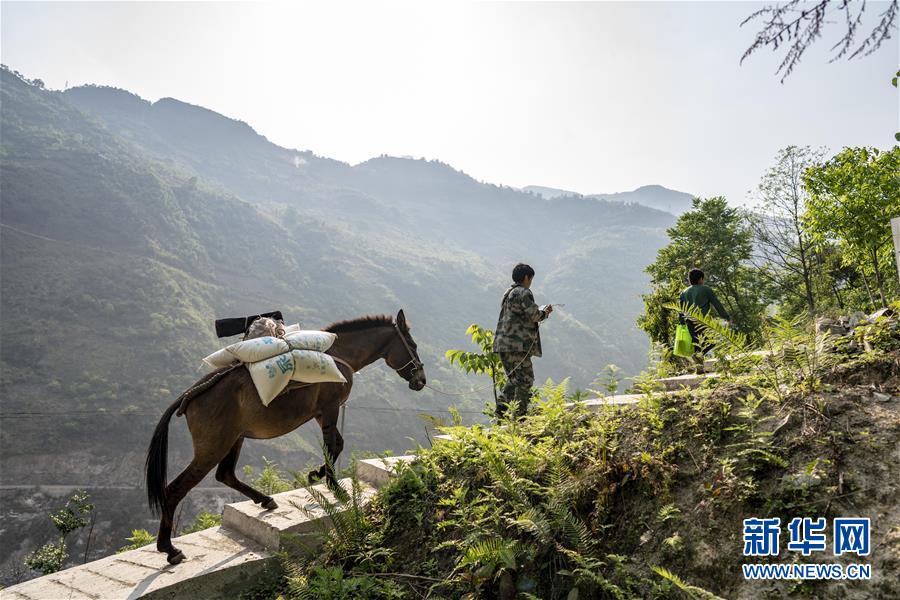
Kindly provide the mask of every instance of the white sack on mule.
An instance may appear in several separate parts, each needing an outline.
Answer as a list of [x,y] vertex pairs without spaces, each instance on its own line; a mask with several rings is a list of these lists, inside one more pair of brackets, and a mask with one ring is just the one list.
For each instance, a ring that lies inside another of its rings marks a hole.
[[251,363],[265,360],[292,350],[315,350],[321,352],[327,351],[333,344],[337,336],[333,333],[314,330],[299,330],[297,325],[292,325],[287,328],[288,333],[282,338],[266,336],[234,343],[205,357],[202,361],[213,368],[225,367],[232,364],[237,360],[244,363]]
[[291,380],[307,383],[316,383],[331,382],[346,383],[346,379],[340,371],[332,357],[322,352],[311,350],[294,350],[267,359],[246,364],[262,402],[266,407],[280,393]]

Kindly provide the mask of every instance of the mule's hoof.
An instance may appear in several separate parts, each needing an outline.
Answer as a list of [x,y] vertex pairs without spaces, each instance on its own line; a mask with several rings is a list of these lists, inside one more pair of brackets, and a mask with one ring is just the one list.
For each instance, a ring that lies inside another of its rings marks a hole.
[[278,509],[278,504],[273,498],[269,497],[263,501],[261,505],[264,509],[271,510]]
[[179,550],[173,554],[169,554],[167,558],[168,563],[174,565],[178,564],[183,561],[186,557],[182,551]]

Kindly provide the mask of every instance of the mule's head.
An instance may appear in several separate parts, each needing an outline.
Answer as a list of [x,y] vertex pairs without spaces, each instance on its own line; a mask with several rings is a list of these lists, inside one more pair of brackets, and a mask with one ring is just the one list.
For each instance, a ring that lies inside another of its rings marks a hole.
[[409,383],[409,388],[416,391],[423,389],[426,384],[424,366],[417,353],[417,346],[411,335],[403,310],[400,310],[395,320],[395,334],[391,339],[386,353],[385,360],[390,368],[394,369],[401,377]]

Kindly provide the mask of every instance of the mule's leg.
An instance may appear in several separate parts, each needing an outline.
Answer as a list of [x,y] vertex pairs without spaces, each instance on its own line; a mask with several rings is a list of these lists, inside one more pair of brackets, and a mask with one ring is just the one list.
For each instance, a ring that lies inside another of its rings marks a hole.
[[235,473],[235,469],[240,453],[244,438],[242,437],[237,440],[223,460],[219,464],[215,476],[217,480],[234,489],[240,492],[255,502],[262,505],[265,509],[276,509],[278,506],[272,497],[259,492],[249,485],[239,480]]
[[325,461],[321,467],[309,473],[308,479],[311,483],[325,476],[328,486],[337,487],[337,482],[333,467],[343,448],[343,439],[337,427],[337,423],[339,411],[339,404],[335,403],[332,407],[315,418],[322,429],[325,452]]
[[217,461],[198,461],[196,456],[185,470],[166,486],[164,507],[157,539],[157,550],[167,553],[167,559],[170,564],[176,564],[182,561],[185,557],[183,553],[172,545],[171,538],[174,516],[176,507],[189,491],[199,483],[210,471]]

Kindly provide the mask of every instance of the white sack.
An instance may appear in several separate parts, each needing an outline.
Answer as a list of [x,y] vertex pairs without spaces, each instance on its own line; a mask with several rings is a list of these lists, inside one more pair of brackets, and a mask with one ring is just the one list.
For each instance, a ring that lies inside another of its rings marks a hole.
[[226,350],[237,359],[244,363],[251,363],[263,360],[288,352],[290,348],[287,342],[281,339],[270,336],[265,336],[259,338],[238,342],[227,346]]
[[293,373],[293,358],[289,352],[278,356],[246,365],[262,402],[266,406],[282,391],[289,382]]
[[295,350],[291,352],[294,360],[294,372],[292,379],[296,381],[311,383],[334,382],[346,383],[346,380],[332,357],[324,353],[311,350]]
[[266,406],[283,390],[290,380],[308,383],[337,382],[346,383],[333,358],[324,353],[332,346],[337,337],[335,333],[313,330],[300,330],[298,325],[288,326],[284,338],[267,336],[234,343],[207,356],[202,361],[213,368],[228,366],[238,361],[246,365],[261,399]]
[[336,339],[336,334],[330,332],[310,330],[300,330],[284,334],[284,339],[290,346],[292,350],[312,350],[320,352],[324,352],[330,349]]
[[295,350],[273,357],[246,365],[249,371],[262,402],[266,406],[283,390],[290,380],[308,383],[337,382],[346,383],[346,379],[341,373],[332,357],[324,353],[311,350]]
[[233,357],[245,363],[251,363],[268,359],[295,349],[307,349],[322,352],[327,351],[332,345],[337,336],[333,333],[313,330],[299,330],[287,335],[283,339],[269,336],[238,342],[230,345],[225,348]]

